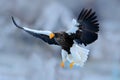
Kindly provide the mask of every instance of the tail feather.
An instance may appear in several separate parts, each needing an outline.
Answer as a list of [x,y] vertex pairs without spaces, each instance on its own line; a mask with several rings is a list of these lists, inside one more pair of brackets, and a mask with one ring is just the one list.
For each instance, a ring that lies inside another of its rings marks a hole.
[[71,54],[67,57],[67,59],[70,63],[72,62],[76,63],[74,64],[81,67],[84,66],[84,65],[87,60],[89,52],[89,50],[81,47],[76,44],[73,44],[73,45],[70,49]]

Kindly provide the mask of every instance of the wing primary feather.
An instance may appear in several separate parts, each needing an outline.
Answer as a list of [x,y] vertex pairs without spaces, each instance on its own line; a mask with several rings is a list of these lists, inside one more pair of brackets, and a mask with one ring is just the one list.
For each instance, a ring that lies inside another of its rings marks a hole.
[[92,23],[96,24],[98,21],[99,20],[93,20]]
[[85,18],[87,19],[90,14],[92,10],[91,8],[86,15]]
[[83,14],[82,14],[80,19],[83,20],[87,14],[87,11],[89,10],[86,9]]
[[15,21],[14,17],[12,15],[11,17],[13,22],[15,26],[21,29],[25,29],[24,28],[18,25]]
[[91,14],[90,15],[86,20],[91,19],[93,16],[94,18],[95,12],[94,12]]
[[96,13],[91,10],[93,9],[82,9],[82,11],[81,11],[79,16],[77,20],[80,25],[76,26],[79,27],[79,31],[82,33],[76,33],[77,38],[75,40],[77,41],[75,42],[82,43],[86,46],[86,45],[91,43],[95,41],[96,40],[98,36],[97,32],[99,31],[99,24],[97,18]]
[[79,16],[78,15],[78,20],[79,20],[81,16],[84,12],[84,8],[83,8]]
[[[77,26],[81,28],[80,29],[88,29],[92,31],[97,32],[99,31],[99,25],[98,27],[99,23],[98,25],[97,15],[96,17],[95,12],[92,12],[92,9],[87,10],[89,9],[84,10],[86,9],[83,10],[85,11],[82,10],[79,17],[81,18],[78,19],[78,23],[81,25]],[[82,28],[81,27],[82,25]]]
[[85,12],[83,19],[83,20],[87,18],[86,17],[90,14],[88,14],[89,10],[86,11],[88,12]]

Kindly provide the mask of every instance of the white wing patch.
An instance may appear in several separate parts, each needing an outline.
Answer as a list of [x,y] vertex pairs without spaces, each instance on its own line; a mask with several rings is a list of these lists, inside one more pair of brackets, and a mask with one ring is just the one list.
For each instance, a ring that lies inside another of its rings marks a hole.
[[24,30],[29,31],[40,34],[44,34],[49,36],[51,32],[52,33],[51,31],[44,31],[38,30],[30,29],[26,27],[23,27]]
[[74,19],[72,21],[72,25],[71,23],[70,28],[66,33],[71,34],[72,33],[76,33],[76,31],[80,28],[76,27],[80,24]]
[[70,63],[73,62],[75,63],[75,65],[82,67],[86,61],[88,57],[89,51],[89,50],[81,47],[76,44],[73,44],[73,45],[70,49],[71,54],[68,55],[67,59]]

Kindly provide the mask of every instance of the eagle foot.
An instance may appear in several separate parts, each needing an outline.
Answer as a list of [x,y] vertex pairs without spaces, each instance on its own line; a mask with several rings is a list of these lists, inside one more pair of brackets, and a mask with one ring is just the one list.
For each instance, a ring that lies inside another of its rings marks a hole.
[[74,65],[74,62],[73,62],[71,63],[70,63],[69,67],[70,65],[70,69],[72,69]]
[[60,64],[61,67],[64,68],[64,63],[63,60]]

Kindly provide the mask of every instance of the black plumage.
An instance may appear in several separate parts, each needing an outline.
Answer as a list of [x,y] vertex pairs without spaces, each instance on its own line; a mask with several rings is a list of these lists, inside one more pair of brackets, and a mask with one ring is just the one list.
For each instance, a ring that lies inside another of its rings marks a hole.
[[54,40],[55,38],[55,40],[58,44],[59,45],[63,48],[62,49],[66,50],[68,53],[69,55],[70,53],[70,47],[72,47],[74,38],[66,33],[67,32],[57,32],[59,33],[54,33],[55,35]]
[[[72,31],[68,33],[69,32],[47,32],[45,33],[41,31],[36,31],[28,28],[22,27],[17,25],[13,17],[12,18],[13,23],[19,28],[22,29],[32,35],[41,39],[49,44],[53,44],[58,45],[62,47],[62,49],[66,50],[68,53],[69,55],[70,53],[70,49],[74,43],[75,40],[78,44],[84,44],[85,46],[93,42],[98,38],[99,24],[97,19],[97,15],[96,17],[95,12],[92,12],[92,9],[83,9],[80,13],[77,19],[77,22],[80,24],[73,27],[78,27],[78,28],[75,32],[74,34]],[[54,37],[50,39],[49,35],[46,33],[52,34],[50,33],[54,34]]]
[[99,29],[99,24],[97,19],[97,15],[96,17],[95,12],[92,12],[92,9],[87,10],[89,9],[83,9],[80,14],[77,20],[80,25],[78,26],[81,31],[81,35],[77,41],[77,42],[82,44],[83,43],[86,47],[86,45],[91,43],[95,41],[98,37],[97,31],[98,33]]

